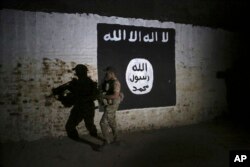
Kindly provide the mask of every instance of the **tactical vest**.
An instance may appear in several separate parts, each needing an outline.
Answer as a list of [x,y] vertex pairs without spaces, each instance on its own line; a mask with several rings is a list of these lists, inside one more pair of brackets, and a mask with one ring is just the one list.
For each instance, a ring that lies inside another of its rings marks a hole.
[[109,81],[105,81],[103,87],[104,92],[106,92],[106,95],[110,95],[114,94],[114,88],[115,80],[107,80]]

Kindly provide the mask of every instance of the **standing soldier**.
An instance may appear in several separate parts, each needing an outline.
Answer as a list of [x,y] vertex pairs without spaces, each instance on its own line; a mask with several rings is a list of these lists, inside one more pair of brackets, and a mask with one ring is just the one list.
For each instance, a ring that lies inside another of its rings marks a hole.
[[109,137],[109,128],[111,128],[113,135],[113,142],[117,141],[117,130],[116,115],[116,111],[118,110],[120,102],[120,98],[121,86],[119,81],[116,76],[115,71],[113,67],[108,67],[105,69],[106,73],[104,80],[104,81],[101,86],[102,88],[102,92],[104,93],[102,98],[107,101],[106,102],[104,108],[104,113],[101,119],[100,124],[103,136],[105,141],[104,144],[110,144],[112,140]]
[[[79,140],[79,136],[76,127],[83,119],[85,123],[85,125],[91,136],[95,137],[99,137],[97,135],[97,131],[96,127],[94,123],[95,109],[94,101],[97,97],[97,83],[93,81],[87,76],[87,72],[88,70],[86,66],[82,64],[78,64],[73,70],[74,70],[77,77],[77,79],[73,79],[73,80],[63,85],[53,89],[53,94],[59,96],[58,99],[67,107],[74,106],[71,110],[70,115],[67,122],[65,126],[68,137],[75,140]],[[64,91],[69,91],[71,95],[64,96]]]

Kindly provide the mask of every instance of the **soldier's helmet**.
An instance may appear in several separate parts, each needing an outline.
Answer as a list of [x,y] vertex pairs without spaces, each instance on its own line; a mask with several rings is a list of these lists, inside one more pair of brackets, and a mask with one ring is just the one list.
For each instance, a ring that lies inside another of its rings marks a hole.
[[76,67],[72,68],[74,69],[71,69],[75,71],[77,75],[82,75],[87,74],[88,69],[85,65],[81,64],[77,64]]
[[109,66],[105,68],[104,71],[106,72],[110,71],[108,72],[112,72],[116,73],[116,69],[112,66]]

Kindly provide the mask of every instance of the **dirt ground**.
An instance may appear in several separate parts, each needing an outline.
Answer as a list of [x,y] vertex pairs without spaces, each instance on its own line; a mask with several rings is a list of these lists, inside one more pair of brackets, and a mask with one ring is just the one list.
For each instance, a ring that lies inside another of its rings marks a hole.
[[[1,166],[4,167],[87,167],[99,167],[103,166],[108,167],[191,167],[229,167],[229,152],[232,150],[250,150],[250,135],[249,130],[230,121],[218,119],[211,121],[193,125],[149,131],[144,131],[126,134],[120,134],[120,142],[103,147],[99,150],[96,150],[96,145],[73,141],[66,137],[58,139],[45,139],[29,142],[14,142],[1,144]],[[99,144],[103,143],[86,135],[81,138],[92,143]]]

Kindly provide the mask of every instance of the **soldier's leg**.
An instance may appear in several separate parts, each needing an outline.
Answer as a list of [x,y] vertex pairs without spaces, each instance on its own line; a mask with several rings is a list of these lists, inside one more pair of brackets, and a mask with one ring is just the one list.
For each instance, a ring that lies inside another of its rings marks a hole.
[[85,125],[91,136],[97,137],[97,129],[94,123],[94,112],[96,111],[92,110],[94,111],[88,111],[91,113],[84,115],[84,119]]
[[111,142],[109,138],[109,134],[108,136],[109,132],[109,126],[108,119],[108,115],[107,111],[104,111],[104,113],[101,119],[100,124],[101,129],[104,139],[106,142],[107,143],[109,144]]
[[117,128],[116,117],[115,113],[113,113],[109,115],[109,124],[112,131],[112,133],[115,141],[117,137]]
[[114,140],[114,141],[117,140],[117,125],[116,116],[116,112],[118,109],[118,105],[112,105],[112,107],[110,109],[109,115],[108,117],[109,125],[111,128],[113,134]]
[[72,139],[77,140],[79,137],[78,133],[76,129],[76,126],[82,121],[83,117],[80,113],[79,115],[79,112],[76,111],[78,111],[76,107],[75,109],[73,106],[73,108],[68,119],[66,124],[65,127],[68,137],[70,137]]

